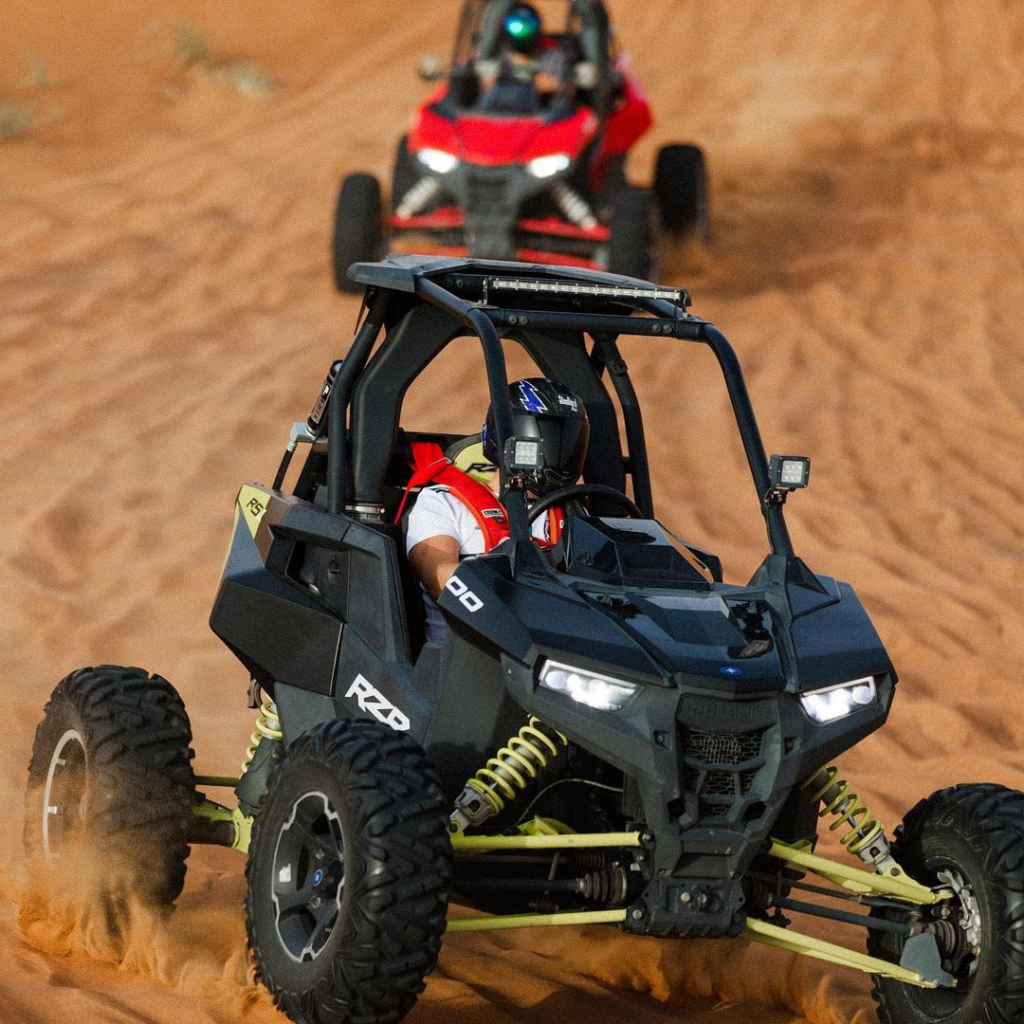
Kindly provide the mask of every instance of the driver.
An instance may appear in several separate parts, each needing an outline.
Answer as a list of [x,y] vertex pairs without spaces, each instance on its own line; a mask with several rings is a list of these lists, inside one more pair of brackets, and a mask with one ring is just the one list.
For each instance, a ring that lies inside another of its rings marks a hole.
[[540,97],[549,97],[558,92],[567,78],[568,60],[556,40],[543,33],[540,15],[530,3],[516,3],[502,20],[502,39],[497,57],[477,61],[477,67],[484,95],[483,106],[487,107],[487,95],[494,86],[502,82],[517,83],[532,87]]
[[[409,559],[421,582],[427,613],[427,635],[430,640],[443,638],[446,627],[436,601],[461,558],[484,553],[509,536],[505,512],[498,499],[499,475],[495,470],[483,484],[447,463],[433,476],[438,482],[422,489],[409,516],[406,543]],[[567,387],[551,379],[531,378],[516,381],[509,386],[513,415],[513,433],[516,438],[540,438],[543,444],[543,467],[526,475],[527,496],[537,498],[574,483],[582,471],[589,440],[590,424],[582,401]],[[534,538],[544,546],[558,541],[564,521],[562,511],[554,509],[533,523]],[[499,461],[493,409],[489,408],[481,435],[484,457],[495,466]]]

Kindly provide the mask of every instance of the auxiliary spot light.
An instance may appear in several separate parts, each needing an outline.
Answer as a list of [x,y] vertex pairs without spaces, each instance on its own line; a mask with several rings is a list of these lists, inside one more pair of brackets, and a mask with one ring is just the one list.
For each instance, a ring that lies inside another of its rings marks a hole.
[[513,437],[506,442],[505,463],[509,471],[531,471],[540,469],[544,466],[543,451],[543,440],[539,438],[519,438]]
[[774,454],[770,457],[769,468],[769,476],[773,488],[788,491],[808,486],[810,467],[810,458],[801,456],[779,455]]

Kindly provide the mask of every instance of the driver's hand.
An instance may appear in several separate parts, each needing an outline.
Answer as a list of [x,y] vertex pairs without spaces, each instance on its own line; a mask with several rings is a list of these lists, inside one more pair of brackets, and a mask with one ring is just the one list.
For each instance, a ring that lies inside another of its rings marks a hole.
[[534,79],[534,85],[538,93],[551,93],[559,90],[561,83],[557,76],[549,72],[538,72]]
[[588,90],[596,88],[599,83],[599,74],[597,65],[594,62],[584,61],[576,64],[573,70],[574,80],[577,87],[581,89]]

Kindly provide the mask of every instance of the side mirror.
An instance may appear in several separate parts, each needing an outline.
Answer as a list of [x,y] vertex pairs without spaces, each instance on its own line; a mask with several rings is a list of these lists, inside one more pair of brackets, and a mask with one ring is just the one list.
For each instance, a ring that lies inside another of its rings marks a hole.
[[444,71],[441,59],[434,55],[428,55],[420,58],[418,65],[418,72],[421,79],[428,82],[433,82],[438,80],[443,77]]

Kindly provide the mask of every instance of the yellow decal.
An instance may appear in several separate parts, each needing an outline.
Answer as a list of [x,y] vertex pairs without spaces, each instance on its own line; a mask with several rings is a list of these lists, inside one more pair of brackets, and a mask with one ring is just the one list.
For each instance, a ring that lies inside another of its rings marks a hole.
[[260,521],[266,510],[269,493],[252,485],[243,485],[240,489],[237,499],[237,505],[253,538],[255,537]]

